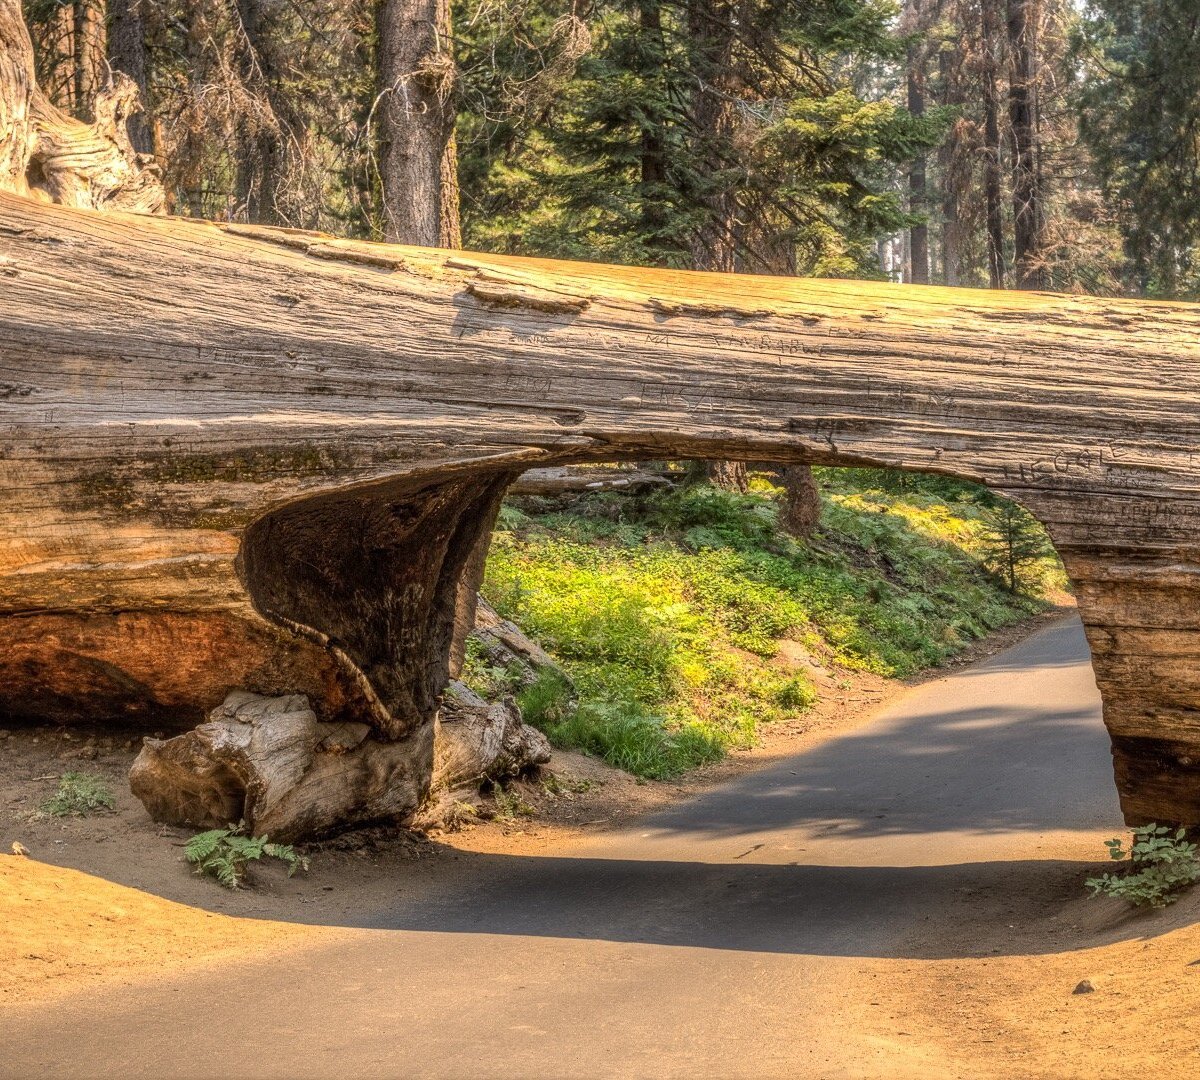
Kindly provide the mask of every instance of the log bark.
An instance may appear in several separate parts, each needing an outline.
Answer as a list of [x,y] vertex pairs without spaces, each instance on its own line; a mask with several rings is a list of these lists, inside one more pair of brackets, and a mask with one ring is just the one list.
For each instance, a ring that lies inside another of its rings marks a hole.
[[488,703],[460,682],[452,682],[449,686],[438,721],[432,781],[434,793],[452,795],[456,790],[469,789],[476,792],[484,781],[500,781],[523,773],[535,766],[548,763],[551,758],[550,744],[541,732],[523,722],[520,710],[512,700]]
[[1166,303],[607,267],[342,242],[314,233],[82,211],[0,194],[0,712],[63,719],[134,714],[158,722],[197,723],[233,689],[308,696],[320,723],[366,723],[372,740],[426,746],[447,680],[458,579],[498,494],[524,469],[594,461],[716,458],[921,469],[977,480],[1021,502],[1046,523],[1079,593],[1128,819],[1200,823],[1200,308]]

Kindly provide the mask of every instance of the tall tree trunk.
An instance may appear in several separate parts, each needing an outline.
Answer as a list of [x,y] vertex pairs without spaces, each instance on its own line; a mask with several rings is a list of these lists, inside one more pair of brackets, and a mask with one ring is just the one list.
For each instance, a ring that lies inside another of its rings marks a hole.
[[[667,181],[666,148],[660,117],[652,117],[644,123],[640,140],[640,169],[639,196],[641,207],[641,233],[651,238],[656,248],[661,242],[661,235],[667,223],[667,214],[662,198]],[[652,49],[654,59],[661,62],[663,29],[659,0],[641,0],[639,18],[641,44],[649,53]],[[648,78],[654,77],[654,72],[644,71],[643,75]]]
[[981,45],[983,53],[984,155],[984,177],[988,263],[990,286],[995,289],[1005,288],[1004,232],[1003,227],[1001,164],[1002,147],[999,120],[1000,105],[999,74],[1002,45],[998,0],[981,0]]
[[[961,167],[962,135],[960,124],[956,121],[939,151],[939,161],[942,189],[942,225],[941,234],[942,260],[942,282],[948,286],[957,286],[960,282],[960,211],[963,182],[963,171]],[[938,54],[944,104],[951,106],[962,105],[961,68],[961,52],[943,48]]]
[[1045,288],[1046,279],[1042,263],[1042,228],[1043,212],[1038,182],[1037,147],[1038,128],[1036,83],[1037,77],[1036,0],[1007,0],[1007,23],[1010,57],[1009,107],[1013,156],[1014,267],[1017,287],[1025,289]]
[[787,532],[799,539],[807,539],[815,530],[820,519],[821,507],[819,492],[810,466],[805,464],[787,466],[780,471],[780,478],[785,494],[783,505],[780,514],[780,523]]
[[75,114],[84,120],[95,120],[95,98],[107,84],[106,47],[106,19],[104,0],[76,0],[74,7]]
[[[907,103],[910,114],[921,117],[925,111],[925,52],[921,44],[910,44],[907,56]],[[911,227],[909,237],[909,279],[912,284],[929,284],[929,261],[928,224],[923,220]],[[913,158],[909,171],[909,209],[911,213],[926,214],[926,201],[927,175],[926,156],[922,153]],[[921,0],[911,0],[907,11],[910,32],[918,29],[921,13]]]
[[454,130],[456,69],[450,47],[450,0],[381,0],[377,9],[378,65],[380,82],[379,139],[384,234],[388,240],[425,246],[460,247]]
[[127,125],[131,143],[138,153],[151,154],[155,151],[153,130],[147,117],[150,109],[149,90],[149,63],[146,45],[146,30],[140,0],[109,0],[108,60],[113,70],[122,72],[131,78],[138,89],[144,111],[130,117]]
[[702,178],[699,200],[706,213],[693,238],[693,265],[697,269],[732,273],[736,268],[737,189],[729,174],[731,147],[736,119],[734,100],[737,82],[733,66],[735,31],[733,6],[720,0],[689,0],[688,21],[694,89],[692,97],[691,118],[695,132],[697,170]]
[[[732,62],[735,33],[733,5],[719,0],[689,0],[688,25],[694,83],[691,112],[697,153],[695,159],[702,186],[698,199],[705,214],[692,239],[692,262],[695,269],[733,273],[737,263],[737,190],[729,174],[729,156],[736,118],[733,93],[737,84]],[[746,464],[739,461],[713,461],[706,463],[709,482],[724,489],[744,492],[747,488]]]

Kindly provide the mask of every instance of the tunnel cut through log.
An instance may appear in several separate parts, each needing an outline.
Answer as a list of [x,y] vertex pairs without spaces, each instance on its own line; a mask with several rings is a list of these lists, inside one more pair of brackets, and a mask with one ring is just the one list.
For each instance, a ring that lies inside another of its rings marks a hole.
[[307,696],[322,723],[366,723],[374,740],[426,746],[448,667],[458,580],[471,545],[485,530],[506,482],[526,468],[628,458],[731,458],[921,469],[975,480],[1023,503],[1046,524],[1076,586],[1111,733],[1118,786],[1128,819],[1200,823],[1200,308],[1158,303],[633,269],[368,245],[302,232],[80,211],[0,193],[0,714],[65,720],[126,715],[195,723],[234,690]]

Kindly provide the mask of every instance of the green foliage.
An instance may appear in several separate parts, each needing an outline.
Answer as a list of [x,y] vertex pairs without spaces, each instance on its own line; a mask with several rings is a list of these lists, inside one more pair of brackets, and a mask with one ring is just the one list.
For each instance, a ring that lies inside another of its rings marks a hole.
[[569,798],[574,795],[587,792],[594,786],[594,782],[585,778],[572,779],[563,777],[553,772],[546,772],[541,781],[541,786],[544,793],[552,797],[564,797]]
[[84,816],[103,810],[112,810],[115,805],[114,795],[109,785],[99,776],[76,772],[68,772],[61,777],[56,793],[40,805],[40,810],[56,817],[75,816]]
[[[995,499],[981,489],[960,484],[954,502],[921,493],[897,495],[853,490],[833,473],[820,473],[826,485],[822,529],[812,544],[798,543],[777,526],[777,490],[757,477],[753,494],[739,495],[700,484],[639,497],[609,493],[582,497],[567,511],[529,512],[519,526],[496,533],[484,591],[500,612],[519,623],[561,662],[573,686],[549,672],[517,695],[524,715],[560,746],[580,748],[643,777],[665,778],[720,757],[728,748],[753,744],[758,725],[800,714],[817,700],[811,679],[779,659],[780,642],[789,639],[823,661],[889,676],[906,677],[951,655],[973,640],[1044,605],[1037,597],[1008,595],[982,564],[984,518]],[[1049,554],[1040,566],[1045,581],[1062,580]]]
[[1006,501],[988,509],[983,519],[982,552],[984,563],[1005,581],[1010,592],[1016,593],[1022,588],[1028,588],[1049,553],[1050,543],[1043,527],[1030,514],[1014,503]]
[[538,727],[544,729],[562,720],[571,706],[575,690],[559,672],[548,669],[539,673],[535,681],[518,693],[516,699],[524,719]]
[[297,854],[292,846],[268,842],[268,837],[253,837],[244,835],[243,825],[235,827],[206,831],[191,838],[185,847],[185,859],[194,865],[196,874],[212,877],[227,888],[238,888],[244,883],[248,863],[266,857],[279,859],[287,865],[289,878],[299,869],[309,870],[308,857]]
[[462,682],[483,698],[493,700],[517,692],[522,671],[521,665],[516,660],[506,665],[499,665],[493,662],[480,642],[472,637],[468,637],[462,670],[459,677]]
[[1079,54],[1087,64],[1089,76],[1081,92],[1082,132],[1095,160],[1108,205],[1116,209],[1130,265],[1130,286],[1154,295],[1181,298],[1200,297],[1200,133],[1196,121],[1200,89],[1200,23],[1197,19],[1195,0],[1088,0],[1079,40]]
[[1127,851],[1122,840],[1114,839],[1106,842],[1110,857],[1115,862],[1130,858],[1130,869],[1124,874],[1106,874],[1087,880],[1086,884],[1092,891],[1092,895],[1106,895],[1125,900],[1136,906],[1163,907],[1178,900],[1182,890],[1200,881],[1200,858],[1197,854],[1197,845],[1187,840],[1186,830],[1181,828],[1174,830],[1167,826],[1151,824],[1133,830],[1133,843]]
[[[490,250],[646,265],[692,266],[694,238],[722,197],[732,196],[749,228],[738,246],[746,270],[778,272],[777,261],[816,274],[878,274],[870,244],[910,222],[895,182],[899,165],[938,142],[950,118],[938,108],[916,118],[890,100],[882,82],[853,75],[899,59],[904,47],[891,31],[896,6],[888,0],[825,0],[796,6],[756,0],[737,9],[736,30],[721,4],[705,8],[698,31],[690,7],[649,0],[604,0],[582,11],[556,0],[532,0],[516,7],[460,0],[455,13],[464,103],[458,133],[464,229],[468,246]],[[696,128],[697,88],[723,84],[733,70],[737,98],[727,130],[719,136]],[[733,35],[726,66],[711,70],[721,34]]]
[[513,821],[522,816],[531,818],[535,812],[534,807],[525,801],[518,790],[514,788],[507,789],[500,785],[496,785],[492,792],[496,807],[495,815],[497,819],[505,821]]

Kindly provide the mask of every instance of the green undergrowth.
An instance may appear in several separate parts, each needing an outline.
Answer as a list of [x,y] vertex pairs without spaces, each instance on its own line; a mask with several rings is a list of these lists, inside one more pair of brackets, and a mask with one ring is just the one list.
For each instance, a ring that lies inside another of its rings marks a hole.
[[[644,496],[604,493],[579,497],[566,510],[549,503],[505,506],[488,563],[484,594],[503,615],[517,622],[558,660],[574,685],[549,673],[517,696],[526,717],[560,746],[585,750],[641,777],[668,778],[754,742],[759,725],[800,714],[817,700],[817,691],[802,665],[781,657],[781,643],[794,642],[785,652],[814,657],[832,673],[841,667],[902,679],[937,664],[992,630],[1042,609],[1045,592],[1064,583],[1052,553],[1021,571],[1026,592],[1014,594],[984,565],[987,535],[996,500],[982,489],[933,477],[918,485],[866,470],[818,470],[823,506],[821,525],[809,542],[793,540],[777,526],[778,490],[757,476],[748,495],[732,494],[701,484]],[[497,677],[468,665],[467,678]]]

